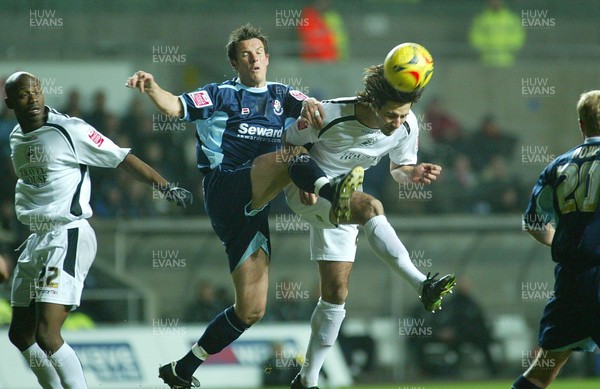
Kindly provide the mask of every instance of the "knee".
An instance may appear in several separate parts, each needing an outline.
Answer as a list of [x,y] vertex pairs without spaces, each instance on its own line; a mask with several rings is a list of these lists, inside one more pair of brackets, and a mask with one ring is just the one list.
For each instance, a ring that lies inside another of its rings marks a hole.
[[255,308],[251,310],[244,312],[236,313],[241,321],[247,325],[250,326],[258,322],[264,317],[265,313],[265,309],[264,307],[262,308]]
[[35,337],[34,333],[28,334],[22,331],[11,325],[9,329],[8,336],[10,342],[17,348],[21,351],[23,351],[30,347],[35,341]]
[[37,342],[41,349],[48,353],[57,351],[61,347],[63,340],[60,333],[56,333],[48,328],[43,326],[39,326],[36,332],[35,337],[35,341]]
[[348,286],[340,283],[329,284],[327,288],[322,288],[322,299],[328,303],[335,304],[339,305],[344,303],[347,297],[348,293]]
[[247,301],[245,304],[238,301],[234,308],[234,312],[240,321],[249,326],[253,325],[259,321],[264,317],[266,309],[266,303],[259,302],[253,301],[249,305]]
[[384,211],[383,205],[381,201],[371,196],[360,203],[360,209],[358,213],[360,224],[364,225],[367,221],[376,216],[383,215]]

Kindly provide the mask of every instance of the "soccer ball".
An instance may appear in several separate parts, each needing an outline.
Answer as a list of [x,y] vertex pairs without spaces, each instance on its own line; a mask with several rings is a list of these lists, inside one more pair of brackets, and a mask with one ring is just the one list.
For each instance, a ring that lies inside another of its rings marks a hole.
[[425,86],[430,80],[433,74],[434,66],[432,56],[426,48],[416,43],[403,43],[395,47],[387,54],[383,65],[384,75],[387,81],[397,90],[403,92],[412,92]]

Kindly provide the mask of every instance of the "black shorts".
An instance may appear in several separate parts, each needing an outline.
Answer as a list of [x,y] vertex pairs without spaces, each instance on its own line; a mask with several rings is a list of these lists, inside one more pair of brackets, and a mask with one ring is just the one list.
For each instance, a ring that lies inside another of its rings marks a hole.
[[228,256],[230,272],[243,263],[252,254],[261,248],[269,255],[271,251],[268,217],[269,213],[269,205],[256,215],[251,217],[245,215],[245,207],[251,200],[252,194],[251,179],[250,175],[252,162],[251,161],[233,170],[225,170],[217,168],[204,176],[203,183],[205,208],[211,220],[212,227],[224,245]]

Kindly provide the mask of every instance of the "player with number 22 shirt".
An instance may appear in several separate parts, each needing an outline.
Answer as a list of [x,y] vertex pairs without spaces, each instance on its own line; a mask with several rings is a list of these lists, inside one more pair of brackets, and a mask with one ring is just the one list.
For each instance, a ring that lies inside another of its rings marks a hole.
[[7,106],[15,112],[18,123],[10,135],[11,158],[18,179],[15,190],[15,209],[18,220],[29,227],[31,232],[16,265],[11,295],[13,315],[9,331],[10,341],[19,349],[43,388],[87,388],[82,366],[74,351],[61,337],[61,328],[69,313],[79,306],[85,279],[94,260],[97,246],[95,234],[87,220],[93,214],[90,205],[91,185],[88,166],[111,168],[119,167],[141,182],[163,189],[166,198],[184,207],[192,203],[191,193],[181,188],[173,187],[153,169],[132,154],[130,149],[119,147],[83,120],[62,114],[44,105],[45,101],[40,80],[32,74],[18,71],[8,78],[5,85]]

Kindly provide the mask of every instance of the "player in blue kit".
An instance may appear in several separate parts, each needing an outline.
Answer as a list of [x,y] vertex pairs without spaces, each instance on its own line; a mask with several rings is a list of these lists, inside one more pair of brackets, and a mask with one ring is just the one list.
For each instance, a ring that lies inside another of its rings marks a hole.
[[540,351],[526,372],[513,383],[513,389],[528,389],[545,388],[551,384],[573,351],[593,351],[600,342],[600,209],[598,205],[600,198],[600,89],[581,94],[577,107],[579,121],[584,143],[559,156],[544,169],[533,189],[532,196],[523,220],[526,230],[542,244],[551,246],[552,260],[556,262],[554,294],[547,304],[540,323],[539,338]]
[[[238,77],[220,84],[213,83],[191,92],[176,96],[162,89],[148,72],[139,71],[127,80],[127,86],[147,94],[162,113],[196,123],[198,169],[203,173],[204,204],[215,231],[225,245],[235,292],[235,304],[215,317],[199,340],[183,358],[160,367],[159,375],[171,388],[187,388],[199,386],[198,380],[191,375],[210,355],[215,354],[234,341],[247,329],[263,317],[267,300],[269,255],[271,251],[268,218],[269,203],[290,181],[286,164],[280,162],[288,160],[296,153],[305,152],[303,148],[281,148],[281,134],[301,113],[304,104],[309,122],[319,110],[318,102],[284,84],[267,82],[266,76],[269,59],[267,40],[256,27],[245,25],[233,31],[226,47],[229,60]],[[352,175],[350,180],[338,180],[335,191],[349,195],[355,188]],[[269,156],[255,161],[257,156]]]

